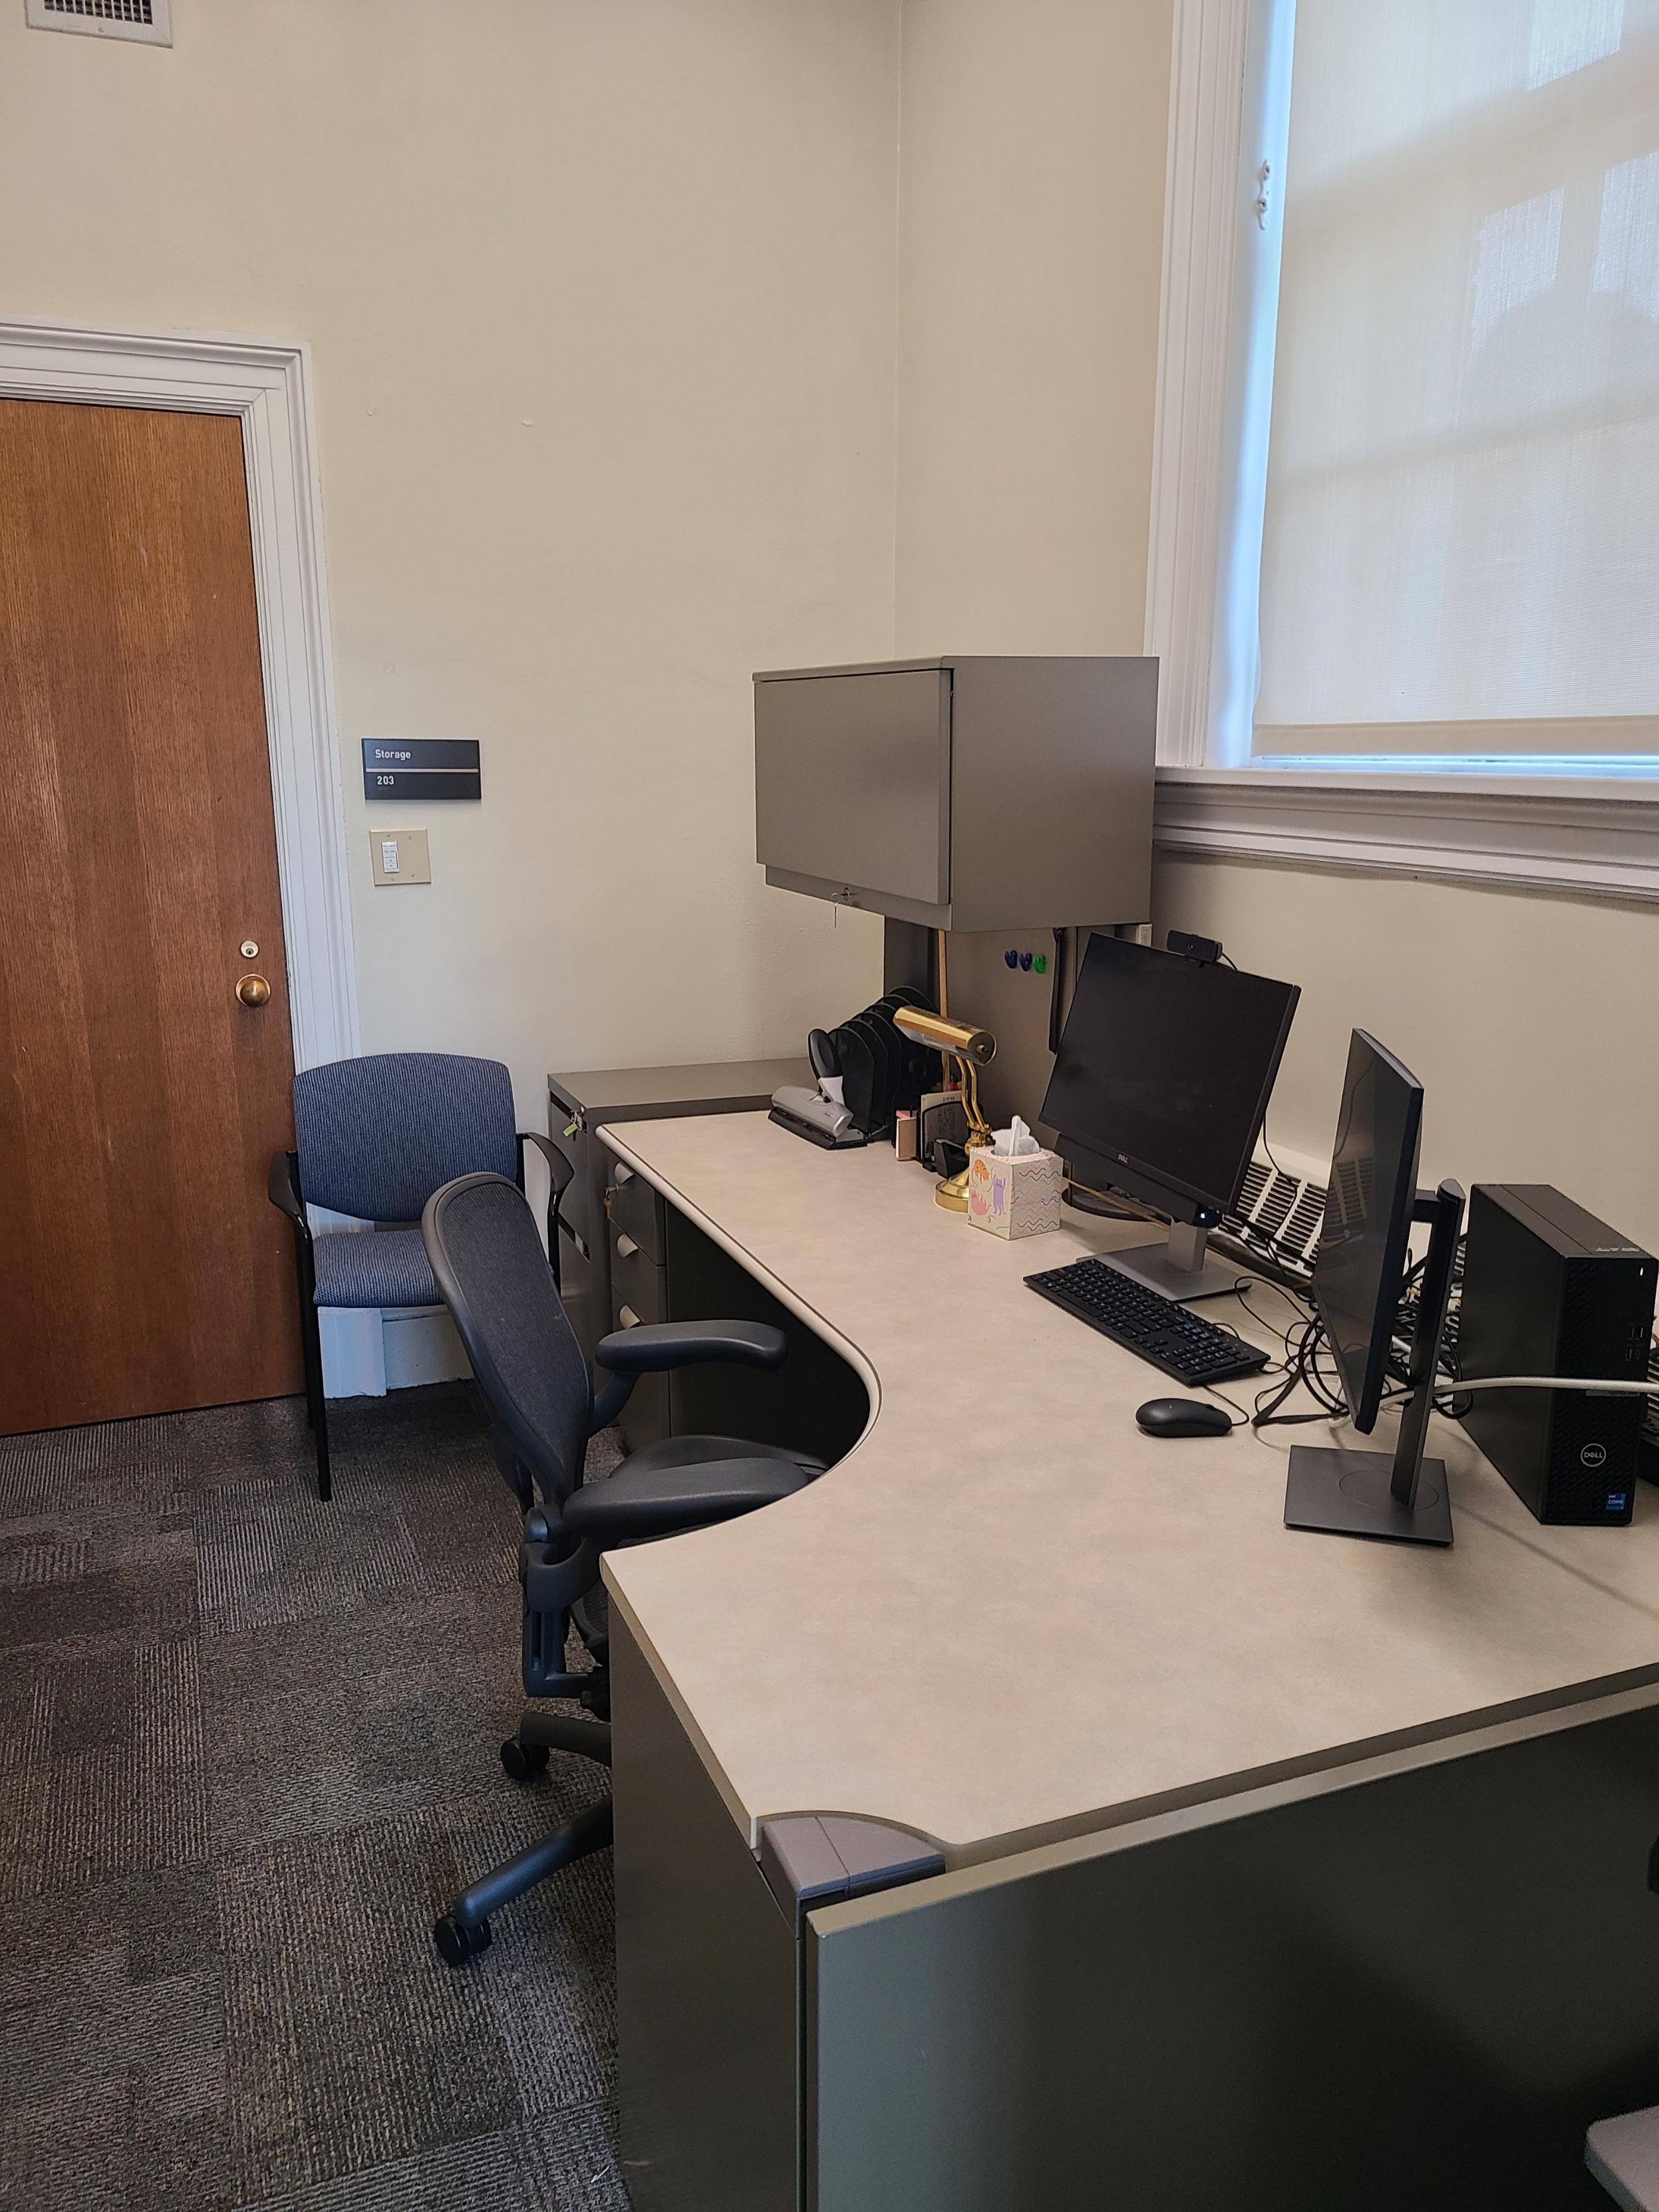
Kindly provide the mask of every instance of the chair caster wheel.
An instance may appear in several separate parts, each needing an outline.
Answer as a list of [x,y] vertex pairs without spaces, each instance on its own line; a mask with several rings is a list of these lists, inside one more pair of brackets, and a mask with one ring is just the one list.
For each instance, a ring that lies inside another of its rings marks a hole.
[[433,1933],[436,1948],[447,1964],[458,1969],[489,1948],[492,1938],[489,1923],[484,1921],[470,1927],[460,1923],[452,1915],[445,1915],[434,1923]]
[[545,1771],[550,1762],[550,1748],[542,1745],[526,1745],[514,1737],[502,1742],[500,1754],[502,1765],[508,1777],[516,1781],[527,1781]]

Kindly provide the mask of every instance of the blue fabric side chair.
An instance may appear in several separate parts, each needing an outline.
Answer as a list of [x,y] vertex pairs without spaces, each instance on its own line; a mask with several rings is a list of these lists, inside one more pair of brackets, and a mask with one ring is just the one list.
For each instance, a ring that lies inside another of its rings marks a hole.
[[[380,1310],[438,1306],[443,1302],[423,1248],[419,1222],[427,1200],[436,1189],[464,1174],[487,1172],[509,1176],[523,1189],[526,1146],[533,1144],[547,1159],[552,1182],[546,1238],[556,1282],[560,1200],[572,1174],[569,1164],[544,1135],[517,1130],[509,1072],[502,1063],[450,1054],[404,1053],[357,1057],[299,1073],[293,1085],[296,1149],[275,1154],[269,1178],[269,1197],[292,1223],[295,1236],[308,1420],[313,1435],[319,1497],[329,1500],[331,1490],[319,1313],[321,1309]],[[367,1231],[313,1231],[307,1206],[315,1206],[374,1225]]]

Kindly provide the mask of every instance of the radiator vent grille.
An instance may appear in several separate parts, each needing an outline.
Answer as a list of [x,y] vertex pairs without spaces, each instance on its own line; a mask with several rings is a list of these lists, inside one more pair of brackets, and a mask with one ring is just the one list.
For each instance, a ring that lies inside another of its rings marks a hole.
[[1248,1168],[1235,1209],[1224,1216],[1222,1228],[1211,1236],[1218,1249],[1272,1264],[1300,1285],[1310,1279],[1327,1197],[1325,1187],[1279,1170],[1259,1157]]
[[[1304,1293],[1311,1279],[1327,1196],[1326,1187],[1300,1176],[1288,1175],[1259,1157],[1248,1167],[1235,1211],[1229,1212],[1210,1241],[1220,1250],[1255,1263]],[[1647,1347],[1647,1374],[1656,1388],[1644,1404],[1641,1436],[1647,1457],[1643,1465],[1650,1480],[1659,1482],[1659,1340]],[[1444,1340],[1444,1356],[1455,1357],[1458,1335],[1463,1247],[1460,1238]],[[1402,1340],[1409,1337],[1414,1300],[1407,1299],[1401,1309],[1400,1332]]]
[[81,33],[108,38],[171,46],[170,0],[27,0],[26,21],[31,27]]

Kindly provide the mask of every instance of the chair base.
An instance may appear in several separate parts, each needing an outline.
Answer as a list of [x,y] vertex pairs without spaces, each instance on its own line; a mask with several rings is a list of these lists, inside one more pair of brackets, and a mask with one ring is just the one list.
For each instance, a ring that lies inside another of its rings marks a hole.
[[[561,1869],[609,1846],[612,1837],[612,1805],[610,1796],[468,1886],[434,1924],[434,1942],[445,1963],[459,1969],[489,1948],[491,1939],[489,1916],[520,1897]],[[501,1745],[502,1765],[514,1779],[528,1779],[545,1768],[551,1748],[569,1751],[608,1766],[611,1759],[611,1729],[605,1723],[531,1710],[522,1715],[518,1735]]]
[[447,1964],[459,1968],[489,1947],[491,1940],[489,1916],[527,1893],[558,1869],[607,1847],[612,1840],[612,1802],[608,1796],[600,1803],[490,1872],[461,1893],[434,1927],[434,1942]]

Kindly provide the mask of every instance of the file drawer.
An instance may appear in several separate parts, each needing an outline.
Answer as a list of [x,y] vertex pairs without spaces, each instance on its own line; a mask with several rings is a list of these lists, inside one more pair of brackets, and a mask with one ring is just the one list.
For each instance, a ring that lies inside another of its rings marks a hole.
[[611,1267],[613,1326],[623,1327],[622,1309],[625,1304],[639,1322],[659,1322],[668,1317],[665,1268],[652,1260],[627,1231],[613,1229]]
[[652,1185],[619,1160],[613,1162],[607,1205],[613,1238],[619,1233],[629,1237],[653,1264],[661,1264],[665,1257],[663,1213],[664,1200]]

